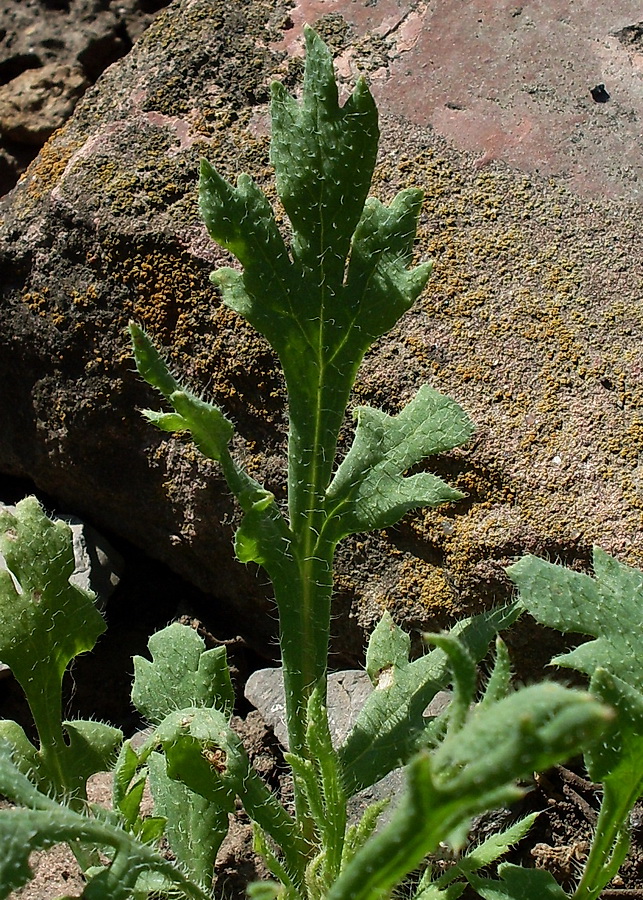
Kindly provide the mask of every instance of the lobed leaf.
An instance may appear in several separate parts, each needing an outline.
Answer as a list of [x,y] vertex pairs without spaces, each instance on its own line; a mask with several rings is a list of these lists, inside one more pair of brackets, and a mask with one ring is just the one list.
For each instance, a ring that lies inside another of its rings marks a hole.
[[390,416],[381,411],[362,406],[356,410],[357,426],[354,441],[326,493],[329,528],[336,540],[351,533],[387,527],[395,523],[410,509],[420,506],[432,506],[463,498],[462,493],[450,487],[437,476],[425,472],[404,477],[406,471],[426,457],[458,446],[470,437],[473,431],[472,423],[456,402],[425,385],[418,392],[415,398],[396,416]]
[[421,199],[419,191],[403,191],[388,208],[373,200],[365,204],[377,153],[378,134],[376,105],[362,79],[343,108],[339,104],[330,51],[312,30],[307,28],[304,84],[301,103],[292,98],[278,82],[272,86],[272,127],[271,158],[275,167],[277,190],[293,228],[289,247],[281,237],[268,201],[249,177],[241,176],[233,188],[206,161],[201,164],[200,207],[211,237],[232,252],[243,265],[242,273],[226,266],[211,276],[222,290],[224,302],[245,317],[273,345],[284,368],[289,395],[293,465],[291,483],[299,483],[298,468],[319,461],[320,485],[330,475],[339,427],[355,373],[364,354],[375,338],[388,330],[416,299],[428,279],[428,265],[409,270]]
[[163,877],[164,881],[192,900],[209,900],[209,896],[155,850],[118,826],[87,814],[82,814],[59,804],[36,788],[19,770],[12,761],[10,748],[5,744],[0,744],[0,794],[21,805],[20,809],[0,810],[0,900],[4,900],[12,891],[22,888],[33,876],[28,857],[32,851],[46,849],[58,843],[68,843],[73,846],[85,845],[112,848],[114,857],[106,869],[101,869],[88,883],[82,896],[94,900],[117,900],[131,896],[137,886],[138,881],[145,873],[154,872]]
[[575,632],[596,637],[577,648],[552,660],[553,664],[576,669],[591,676],[597,667],[603,668],[639,691],[643,691],[643,669],[637,660],[643,633],[641,611],[643,607],[643,573],[618,561],[596,546],[593,553],[594,578],[531,556],[526,556],[507,569],[509,576],[519,586],[521,603],[537,621],[565,633]]
[[217,647],[206,651],[204,642],[194,629],[178,623],[174,623],[150,637],[148,645],[153,661],[137,656],[133,657],[135,677],[132,692],[132,701],[139,711],[153,724],[158,724],[169,714],[177,709],[192,706],[215,707],[225,713],[231,713],[234,702],[234,693],[231,682],[225,647]]
[[7,511],[0,513],[0,546],[8,569],[0,571],[0,658],[9,666],[24,691],[38,731],[40,747],[33,747],[20,728],[12,723],[0,725],[0,733],[12,742],[22,771],[30,771],[39,784],[49,786],[58,794],[82,798],[85,794],[85,782],[90,775],[108,768],[122,736],[120,730],[95,722],[62,722],[62,681],[66,668],[75,656],[92,649],[106,625],[94,602],[94,595],[69,582],[75,566],[71,528],[62,521],[53,522],[45,514],[34,496],[17,503],[15,515]]
[[271,160],[275,168],[278,193],[293,227],[293,255],[306,267],[316,273],[321,270],[332,286],[341,283],[352,236],[362,213],[375,165],[379,136],[376,106],[364,80],[360,78],[353,93],[344,106],[340,107],[330,51],[311,28],[305,27],[306,57],[302,103],[298,104],[278,81],[272,84],[272,120]]

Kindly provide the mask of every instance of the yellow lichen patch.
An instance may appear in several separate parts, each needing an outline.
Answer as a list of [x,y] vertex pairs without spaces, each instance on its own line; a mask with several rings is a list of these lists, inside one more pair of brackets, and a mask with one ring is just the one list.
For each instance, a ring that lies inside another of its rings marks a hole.
[[20,179],[26,183],[26,195],[34,204],[58,185],[72,156],[83,145],[84,141],[80,139],[67,139],[67,132],[68,126],[64,126],[51,137]]
[[46,285],[41,290],[24,292],[21,297],[22,302],[35,314],[42,318],[47,320],[52,326],[60,328],[67,324],[67,316],[66,311],[62,308],[60,300],[52,293]]
[[399,569],[399,596],[392,601],[395,608],[402,606],[408,607],[417,604],[430,616],[447,617],[455,616],[458,611],[457,597],[453,585],[448,582],[445,571],[441,566],[437,566],[416,557],[407,557],[402,563]]
[[[557,185],[531,180],[501,167],[476,173],[446,147],[414,148],[409,141],[403,155],[387,154],[376,171],[375,194],[390,197],[402,186],[420,187],[425,191],[416,258],[433,258],[434,270],[426,291],[406,324],[402,319],[395,341],[404,367],[460,401],[479,429],[476,445],[459,472],[449,471],[445,478],[470,496],[455,506],[446,526],[453,532],[441,535],[440,511],[410,514],[404,525],[435,560],[449,591],[436,590],[446,605],[495,602],[510,590],[501,568],[522,552],[562,552],[567,560],[586,559],[593,540],[633,562],[643,562],[640,459],[643,443],[640,411],[643,407],[643,355],[636,337],[642,329],[643,307],[602,286],[617,281],[609,252],[605,253],[600,230],[578,228],[579,201]],[[413,603],[419,598],[418,580],[408,574],[432,564],[407,560],[398,588]],[[361,400],[369,402],[369,391],[378,393],[376,364],[359,387]],[[627,278],[627,260],[622,260],[620,277]],[[424,592],[423,598],[433,614],[434,605]],[[492,459],[494,472],[484,470]]]

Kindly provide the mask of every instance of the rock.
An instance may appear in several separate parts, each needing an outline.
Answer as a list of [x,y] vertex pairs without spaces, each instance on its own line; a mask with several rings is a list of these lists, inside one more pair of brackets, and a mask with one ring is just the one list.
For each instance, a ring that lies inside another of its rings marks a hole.
[[[268,159],[267,86],[275,73],[293,87],[300,83],[301,63],[281,50],[289,19],[279,0],[181,0],[162,12],[125,58],[113,65],[85,95],[67,125],[53,136],[0,211],[0,422],[0,470],[31,479],[64,506],[159,558],[232,609],[242,631],[263,653],[274,653],[275,621],[266,576],[233,560],[232,538],[239,515],[216,465],[201,459],[187,440],[164,437],[135,412],[160,401],[135,375],[124,327],[133,316],[167,349],[174,368],[220,404],[237,425],[233,452],[283,501],[286,402],[281,375],[267,344],[219,301],[207,274],[229,258],[208,240],[196,208],[198,157],[206,154],[229,178],[247,170],[270,192],[274,191]],[[640,210],[636,204],[584,201],[556,183],[500,165],[473,166],[476,156],[454,151],[437,133],[381,104],[382,149],[372,193],[387,199],[397,188],[416,184],[427,191],[416,252],[436,259],[429,291],[366,359],[352,399],[396,412],[425,381],[462,402],[479,429],[469,445],[428,464],[469,495],[454,507],[419,512],[386,532],[349,539],[339,547],[332,649],[338,666],[359,663],[366,635],[385,608],[415,636],[511,596],[503,566],[527,550],[587,568],[594,541],[633,565],[643,563],[640,535],[643,366],[639,281],[630,248],[638,246]],[[378,56],[378,31],[386,5],[382,0],[368,7],[370,26],[359,33],[322,21],[351,83],[359,66],[403,81],[401,36],[392,34],[385,57]],[[549,659],[547,643],[526,636],[514,644],[535,667]],[[351,435],[349,421],[339,451],[344,453]]]
[[[327,709],[332,739],[335,746],[339,746],[344,740],[353,727],[358,716],[373,688],[372,684],[366,672],[362,670],[346,670],[330,673],[328,679]],[[284,748],[288,749],[288,736],[284,717],[285,705],[282,669],[277,667],[255,670],[247,680],[244,693],[246,698],[261,714],[265,722],[269,725]],[[437,716],[448,705],[452,693],[448,691],[438,691],[425,711],[425,715]]]
[[[330,674],[328,682],[328,707],[329,723],[334,742],[339,745],[351,729],[363,705],[373,688],[366,672],[361,670],[349,670]],[[284,748],[288,750],[288,736],[284,717],[285,705],[282,670],[278,668],[265,668],[253,672],[246,683],[245,696],[250,703],[257,708]]]
[[124,0],[107,4],[102,0],[70,0],[66,3],[47,0],[0,0],[0,195],[7,192],[55,129],[63,124],[90,83],[94,83],[108,66],[126,54],[157,13],[170,0]]
[[0,133],[9,140],[39,147],[65,122],[89,84],[80,66],[50,64],[37,69],[28,69],[5,85],[0,86]]
[[[55,513],[50,518],[61,519],[69,524],[72,532],[73,545],[76,568],[69,580],[84,590],[92,591],[96,596],[96,605],[100,610],[104,610],[108,599],[118,584],[124,563],[120,554],[98,531],[74,516]],[[9,667],[0,662],[0,678],[9,671]],[[0,551],[0,569],[7,569],[6,562]],[[13,512],[15,507],[0,503],[0,508]]]

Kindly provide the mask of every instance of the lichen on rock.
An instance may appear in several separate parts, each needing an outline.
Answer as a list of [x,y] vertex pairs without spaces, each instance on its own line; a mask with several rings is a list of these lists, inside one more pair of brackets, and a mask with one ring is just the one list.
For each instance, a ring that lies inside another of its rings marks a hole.
[[[266,343],[219,301],[207,274],[228,258],[208,240],[196,208],[197,160],[204,154],[228,177],[248,171],[274,200],[266,121],[268,84],[273,74],[295,81],[300,69],[275,48],[287,15],[280,3],[183,0],[162,13],[125,59],[115,64],[85,96],[68,125],[52,137],[2,208],[0,330],[0,470],[25,477],[95,523],[129,539],[229,605],[258,644],[267,648],[273,635],[266,586],[232,558],[235,508],[216,468],[182,440],[166,441],[136,415],[151,399],[133,370],[124,324],[133,316],[148,327],[192,385],[215,399],[237,423],[235,450],[280,498],[283,494],[286,400],[281,374]],[[416,632],[433,630],[456,616],[505,599],[511,592],[502,567],[522,551],[548,553],[582,568],[594,541],[632,564],[642,564],[639,534],[643,496],[638,458],[643,440],[641,309],[621,302],[623,294],[635,295],[634,275],[618,246],[610,243],[609,220],[597,201],[591,207],[560,187],[500,166],[478,170],[435,135],[383,108],[383,143],[372,193],[384,199],[409,184],[426,191],[417,256],[436,260],[428,292],[366,359],[353,398],[395,412],[424,381],[459,400],[478,426],[471,444],[438,460],[439,472],[469,497],[455,507],[411,515],[396,529],[346,541],[338,557],[335,649],[346,661],[360,659],[364,634],[387,607]],[[623,216],[618,228],[634,232],[636,220]],[[333,23],[342,43],[351,32]],[[352,427],[347,420],[342,449],[346,448]]]

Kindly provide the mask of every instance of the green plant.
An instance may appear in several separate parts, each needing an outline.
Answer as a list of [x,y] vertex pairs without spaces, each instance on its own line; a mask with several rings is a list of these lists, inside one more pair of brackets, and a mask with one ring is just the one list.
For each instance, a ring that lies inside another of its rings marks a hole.
[[[575,753],[610,725],[610,708],[586,693],[544,683],[512,693],[507,652],[498,638],[493,671],[484,693],[477,694],[476,667],[497,632],[509,626],[521,611],[517,605],[465,619],[446,634],[426,636],[435,648],[414,662],[409,659],[409,638],[385,615],[367,646],[367,670],[375,688],[347,739],[336,749],[332,744],[325,704],[334,551],[348,534],[394,525],[410,509],[458,500],[463,495],[427,471],[405,474],[432,454],[451,449],[469,438],[473,427],[457,403],[426,386],[395,417],[367,407],[357,409],[353,444],[335,471],[338,436],[357,369],[367,349],[412,305],[428,279],[429,265],[410,266],[422,194],[403,190],[388,207],[367,197],[378,148],[377,110],[362,79],[343,108],[339,106],[330,53],[311,29],[306,31],[307,54],[302,103],[295,102],[280,84],[273,85],[271,154],[278,192],[293,231],[288,244],[282,237],[267,199],[246,175],[233,188],[205,161],[201,168],[200,205],[210,235],[236,256],[244,269],[221,268],[212,276],[227,303],[267,338],[281,361],[289,394],[288,510],[234,460],[229,448],[234,426],[217,407],[181,386],[141,328],[130,326],[138,372],[163,395],[173,411],[144,413],[165,432],[189,432],[200,452],[219,464],[244,514],[234,542],[238,559],[263,566],[271,579],[278,609],[294,802],[289,809],[263,783],[230,725],[232,691],[223,649],[208,651],[193,631],[175,624],[150,638],[151,660],[136,659],[133,701],[154,727],[148,740],[137,750],[124,741],[114,764],[114,809],[109,812],[85,803],[85,782],[91,771],[106,768],[121,739],[104,725],[60,721],[60,680],[73,655],[91,648],[102,627],[88,595],[69,585],[72,562],[68,529],[47,519],[33,499],[0,522],[9,573],[0,573],[0,658],[11,665],[32,706],[39,734],[38,747],[11,721],[0,726],[0,791],[22,808],[0,812],[0,899],[29,879],[28,851],[65,840],[73,846],[88,878],[84,896],[92,900],[164,893],[202,899],[210,894],[215,856],[238,797],[256,826],[256,844],[275,880],[250,887],[253,898],[381,900],[442,842],[462,846],[471,816],[520,796],[516,781]],[[401,765],[406,765],[406,788],[389,822],[375,831],[381,806],[369,808],[358,823],[347,821],[347,799]],[[457,873],[468,877],[498,857],[529,827],[526,821],[465,856]],[[427,871],[415,898],[457,897],[463,882],[433,880]],[[454,700],[439,717],[424,717],[424,710],[438,690],[452,683]],[[143,819],[139,807],[147,780],[155,801],[155,816]],[[170,864],[154,846],[163,832],[178,862]],[[90,764],[81,767],[73,754],[81,739]],[[46,709],[37,705],[46,686]]]
[[[521,605],[539,622],[562,631],[589,635],[595,638],[552,660],[553,664],[574,669],[589,677],[589,693],[609,705],[618,713],[601,741],[591,746],[585,753],[585,763],[590,779],[602,784],[602,800],[591,848],[579,883],[572,894],[573,900],[595,900],[617,873],[626,856],[630,843],[629,815],[643,792],[643,670],[639,657],[643,600],[643,573],[638,569],[626,566],[595,546],[593,556],[594,578],[530,556],[525,557],[509,569],[510,576],[519,588]],[[486,893],[479,889],[482,896],[491,900],[497,895],[485,884]]]

